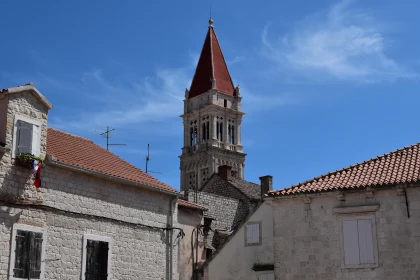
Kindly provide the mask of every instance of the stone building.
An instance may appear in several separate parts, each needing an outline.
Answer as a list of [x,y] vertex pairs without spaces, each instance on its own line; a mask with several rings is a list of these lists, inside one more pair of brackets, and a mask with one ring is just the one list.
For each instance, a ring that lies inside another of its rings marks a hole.
[[370,279],[385,280],[398,279],[411,280],[420,279],[420,144],[415,144],[339,170],[320,176],[285,189],[269,192],[269,199],[273,205],[275,279]]
[[[319,279],[358,279],[385,280],[398,279],[411,280],[420,279],[420,198],[420,144],[416,144],[315,178],[284,189],[269,192],[262,203],[227,241],[204,265],[204,279],[248,280]],[[260,231],[249,234],[249,225],[252,229],[257,223]],[[248,239],[254,240],[255,244],[248,244]]]
[[[173,241],[182,235],[177,220],[177,207],[178,191],[165,184],[87,139],[48,127],[48,113],[52,106],[33,84],[0,90],[0,279],[86,279],[178,279],[178,246]],[[34,187],[33,164],[22,156],[22,152],[45,158],[41,171],[41,185],[38,189]]]

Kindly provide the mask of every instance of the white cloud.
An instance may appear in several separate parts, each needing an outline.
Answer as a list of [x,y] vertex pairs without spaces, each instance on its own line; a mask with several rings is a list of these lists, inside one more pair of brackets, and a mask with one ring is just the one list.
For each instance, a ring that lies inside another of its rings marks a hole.
[[265,27],[262,34],[263,52],[266,57],[275,62],[281,67],[287,66],[299,72],[310,76],[319,75],[348,80],[355,80],[369,82],[383,80],[391,80],[397,78],[411,78],[418,77],[418,75],[406,70],[393,59],[386,55],[386,40],[384,32],[380,30],[379,25],[369,15],[351,7],[351,1],[343,1],[322,12],[314,15],[300,22],[290,33],[280,36],[273,40],[268,37],[270,24]]
[[189,85],[188,71],[184,69],[162,69],[157,71],[154,77],[145,79],[139,83],[133,82],[130,78],[126,77],[111,81],[105,77],[101,70],[94,70],[83,74],[81,80],[83,84],[84,92],[88,92],[91,96],[96,96],[96,100],[92,100],[92,105],[100,101],[100,106],[93,106],[88,110],[80,109],[78,115],[67,117],[58,117],[51,120],[51,125],[59,128],[70,127],[77,129],[91,129],[94,127],[102,127],[105,125],[122,128],[141,123],[146,122],[162,121],[168,118],[173,118],[181,114],[183,109],[183,105],[182,101],[184,97],[185,85]]

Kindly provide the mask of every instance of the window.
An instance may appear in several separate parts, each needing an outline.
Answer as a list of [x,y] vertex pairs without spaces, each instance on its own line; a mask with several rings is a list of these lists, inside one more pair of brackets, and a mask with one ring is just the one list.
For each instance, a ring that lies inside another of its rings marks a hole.
[[227,105],[227,101],[228,100],[224,99],[224,106],[226,109]]
[[10,280],[25,279],[43,279],[44,277],[45,263],[43,257],[45,254],[46,234],[44,228],[35,227],[22,224],[16,224],[13,226],[12,237],[12,243],[10,257],[10,269],[9,273],[11,276]]
[[83,242],[83,257],[82,276],[82,280],[104,280],[111,279],[110,271],[110,258],[111,254],[110,245],[110,238],[100,236],[85,234]]
[[258,280],[274,280],[274,273],[266,273],[258,275]]
[[259,222],[249,222],[245,227],[245,246],[261,245],[261,223]]
[[40,154],[40,129],[41,125],[35,121],[25,117],[21,116],[15,116],[14,134],[13,143],[14,155],[18,155],[21,153],[30,153],[39,156]]
[[342,266],[345,268],[353,268],[376,267],[378,263],[377,252],[376,237],[375,239],[376,233],[374,223],[374,216],[361,216],[357,217],[348,217],[342,219],[342,251],[343,259]]

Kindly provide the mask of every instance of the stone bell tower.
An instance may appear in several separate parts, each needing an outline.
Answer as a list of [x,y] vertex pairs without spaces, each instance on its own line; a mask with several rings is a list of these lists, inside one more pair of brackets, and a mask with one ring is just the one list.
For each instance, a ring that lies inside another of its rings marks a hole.
[[241,141],[241,126],[243,113],[241,109],[241,99],[239,86],[234,86],[213,26],[213,20],[210,19],[208,30],[190,89],[186,89],[185,93],[183,121],[184,129],[184,144],[180,158],[181,180],[181,191],[186,191],[192,188],[199,190],[206,180],[222,165],[232,166],[232,176],[244,179],[244,169],[245,155]]

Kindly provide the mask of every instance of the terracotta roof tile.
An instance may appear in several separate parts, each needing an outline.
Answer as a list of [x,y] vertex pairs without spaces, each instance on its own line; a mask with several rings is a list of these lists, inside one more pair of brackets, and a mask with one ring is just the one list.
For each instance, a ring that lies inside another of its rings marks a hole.
[[207,207],[194,203],[187,201],[183,199],[178,199],[177,202],[179,206],[181,206],[198,210],[207,211],[208,209]]
[[267,196],[281,196],[305,193],[358,188],[373,187],[405,183],[411,183],[420,181],[420,143],[412,145],[371,159],[312,179],[287,188],[269,192]]
[[200,57],[197,66],[195,74],[192,81],[189,94],[190,99],[206,92],[212,88],[212,79],[216,79],[216,85],[215,89],[229,95],[235,95],[234,86],[225,61],[222,51],[213,27],[210,26],[207,33]]
[[88,139],[51,128],[48,128],[47,139],[47,155],[56,157],[58,161],[69,165],[76,166],[104,174],[113,176],[150,186],[169,191],[179,192],[166,184],[158,180],[131,164],[96,144],[92,141]]

